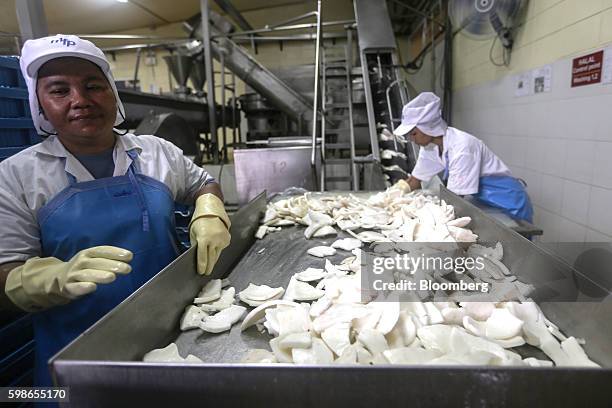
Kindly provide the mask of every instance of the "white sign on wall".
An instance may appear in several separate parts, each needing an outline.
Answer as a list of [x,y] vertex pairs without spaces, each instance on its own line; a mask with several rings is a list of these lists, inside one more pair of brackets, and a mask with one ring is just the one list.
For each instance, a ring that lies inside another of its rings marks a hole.
[[515,97],[521,97],[526,96],[531,94],[532,87],[531,83],[532,79],[530,73],[520,73],[515,78]]
[[542,67],[532,70],[533,90],[533,94],[546,93],[551,92],[552,78],[552,65],[546,65]]

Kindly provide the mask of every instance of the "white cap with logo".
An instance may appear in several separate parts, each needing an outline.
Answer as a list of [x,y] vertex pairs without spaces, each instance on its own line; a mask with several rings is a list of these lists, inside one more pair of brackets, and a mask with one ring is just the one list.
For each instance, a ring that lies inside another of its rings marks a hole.
[[395,129],[393,133],[399,136],[404,135],[410,132],[416,127],[427,135],[436,137],[444,135],[448,126],[442,118],[441,113],[440,100],[438,96],[430,92],[423,92],[413,99],[403,107],[401,124]]
[[43,64],[55,58],[68,57],[75,57],[85,59],[95,64],[101,69],[113,91],[117,104],[117,113],[114,126],[118,125],[124,121],[125,111],[122,103],[119,98],[116,86],[110,69],[110,65],[103,52],[91,42],[72,35],[60,34],[26,41],[23,46],[20,61],[20,67],[28,88],[30,109],[34,124],[38,133],[42,135],[55,134],[55,129],[46,119],[40,108],[36,90],[38,71]]

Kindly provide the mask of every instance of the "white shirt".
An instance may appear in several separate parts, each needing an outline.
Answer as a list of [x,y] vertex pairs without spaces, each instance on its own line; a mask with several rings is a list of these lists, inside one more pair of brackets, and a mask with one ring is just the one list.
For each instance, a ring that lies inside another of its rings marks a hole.
[[477,193],[479,188],[479,178],[484,176],[511,175],[509,168],[480,140],[470,134],[451,127],[448,127],[443,139],[443,152],[441,156],[438,145],[432,144],[425,147],[421,147],[416,164],[411,174],[416,178],[427,183],[435,175],[445,170],[448,161],[448,168],[449,172],[447,184],[448,189],[459,195],[469,195]]
[[[25,260],[41,255],[40,232],[37,218],[38,212],[51,199],[69,185],[68,173],[75,177],[77,182],[90,181],[94,179],[87,169],[65,148],[56,136],[50,136],[41,143],[26,149],[0,163],[0,264]],[[118,137],[112,154],[115,164],[113,177],[125,175],[132,162],[126,152],[135,149],[139,152],[136,164],[138,172],[162,182],[169,188],[175,201],[191,205],[195,198],[195,193],[207,184],[215,181],[212,176],[183,155],[180,149],[171,143],[155,136],[126,134]]]

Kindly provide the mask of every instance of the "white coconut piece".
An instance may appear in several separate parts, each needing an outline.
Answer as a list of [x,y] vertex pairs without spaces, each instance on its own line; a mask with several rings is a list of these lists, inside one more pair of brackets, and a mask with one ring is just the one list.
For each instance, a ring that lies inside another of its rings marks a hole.
[[331,247],[344,250],[347,251],[351,251],[356,248],[360,248],[362,247],[362,243],[359,239],[353,238],[346,238],[342,239],[339,239],[335,241],[331,244]]
[[501,339],[499,340],[508,339],[520,335],[523,325],[523,321],[514,316],[508,309],[502,308],[497,308],[492,311],[490,316],[486,321],[485,336],[492,339]]
[[388,334],[395,326],[399,318],[400,311],[400,307],[399,302],[382,302],[376,303],[382,310],[380,318],[375,328],[384,335]]
[[276,317],[278,321],[278,332],[281,337],[290,333],[299,333],[311,330],[311,321],[307,309],[300,306],[298,307],[283,307],[277,308]]
[[522,361],[529,366],[534,367],[550,367],[554,366],[554,362],[546,360],[541,360],[531,357],[523,359],[525,360]]
[[337,235],[337,232],[332,226],[326,225],[318,229],[311,237],[318,238],[324,237],[328,236]]
[[199,324],[202,320],[204,318],[208,316],[203,310],[196,306],[192,305],[186,307],[185,313],[183,315],[180,322],[180,330],[184,331],[192,329],[199,328]]
[[444,318],[441,313],[439,309],[431,302],[424,302],[423,304],[426,310],[428,317],[429,324],[432,325],[439,324],[444,322]]
[[466,314],[465,308],[446,308],[441,311],[442,315],[446,324],[461,325],[463,324],[463,319]]
[[381,353],[388,349],[388,344],[383,334],[379,331],[372,329],[364,329],[358,334],[357,340],[365,347],[374,355],[377,353]]
[[328,275],[324,269],[310,267],[305,270],[301,272],[295,274],[296,279],[303,282],[309,282],[316,281],[322,279]]
[[238,305],[231,305],[230,307],[223,310],[212,316],[205,318],[200,324],[200,328],[206,332],[217,333],[229,330],[233,324],[239,321],[244,315],[246,308]]
[[245,330],[249,327],[255,324],[259,321],[265,316],[265,312],[268,308],[275,307],[280,305],[292,307],[299,307],[299,304],[291,301],[283,300],[272,300],[264,303],[258,306],[247,314],[242,323],[241,327],[241,331]]
[[416,327],[411,316],[405,311],[401,311],[400,314],[397,325],[402,335],[404,345],[409,346],[413,343],[416,337]]
[[163,348],[159,349],[155,349],[145,354],[143,358],[143,362],[158,363],[202,363],[203,361],[197,357],[190,354],[186,358],[182,358],[178,352],[178,349],[175,343],[170,343],[169,345]]
[[328,256],[330,256],[335,255],[336,251],[336,249],[328,246],[318,246],[308,249],[307,252],[308,254],[321,258]]
[[317,289],[309,284],[308,283],[295,280],[293,290],[292,296],[293,300],[302,301],[309,301],[316,300],[324,296],[325,294],[324,290]]
[[[290,363],[294,362],[292,355],[291,350],[280,347],[280,338],[276,337],[269,341],[270,347],[274,355],[279,363]],[[295,349],[298,350],[300,349]]]
[[361,305],[345,304],[333,304],[330,308],[312,321],[312,327],[315,332],[320,333],[326,329],[340,323],[346,323],[358,318],[362,317],[367,313],[367,309]]
[[194,303],[197,304],[206,303],[214,301],[220,298],[221,294],[222,285],[222,281],[219,279],[212,279],[206,284],[198,295],[194,300]]
[[316,232],[325,226],[329,226],[333,224],[333,219],[328,215],[322,212],[318,211],[309,210],[307,216],[303,219],[308,225],[304,233],[306,239],[310,239]]
[[525,344],[525,339],[521,336],[515,336],[508,339],[492,339],[494,342],[506,349],[508,348],[512,348],[521,346]]
[[235,297],[235,287],[230,287],[227,289],[223,289],[221,295],[219,299],[211,303],[200,304],[199,308],[205,312],[211,312],[220,311],[229,307],[234,303]]
[[284,293],[284,289],[281,287],[273,288],[267,285],[257,285],[250,283],[248,287],[238,294],[247,299],[257,301],[265,301],[274,299],[280,296]]
[[268,230],[268,228],[266,225],[263,225],[259,226],[255,234],[255,238],[258,239],[263,239],[265,236]]
[[382,353],[389,363],[394,364],[425,364],[440,356],[439,352],[432,350],[428,350],[417,347],[403,347],[398,349],[384,350]]
[[361,224],[353,220],[341,219],[336,222],[337,225],[341,230],[346,231],[353,230],[357,229],[361,227]]
[[462,228],[466,226],[472,221],[471,217],[467,216],[466,217],[462,217],[452,220],[448,221],[447,225]]
[[478,321],[469,316],[464,316],[463,321],[463,327],[470,333],[476,336],[481,337],[485,337],[486,329],[486,323],[484,322]]
[[350,323],[346,322],[347,323],[339,323],[326,329],[321,332],[321,338],[326,344],[337,356],[341,356],[346,348],[350,345]]
[[450,342],[451,340],[451,334],[453,327],[441,324],[435,324],[437,325],[423,326],[417,330],[417,335],[424,347],[429,350],[435,350],[441,354],[446,354],[452,351]]
[[325,295],[311,304],[309,311],[310,316],[314,318],[318,317],[328,309],[332,305],[333,301],[331,298]]
[[495,302],[460,302],[460,304],[464,309],[466,314],[476,320],[481,321],[486,321],[490,317],[492,313],[495,308]]
[[357,364],[357,351],[355,347],[349,346],[344,349],[344,350],[341,356],[337,358],[334,362],[336,364]]
[[267,330],[270,335],[275,336],[279,336],[279,332],[280,328],[277,316],[279,309],[278,307],[271,309],[267,309],[265,312],[265,319],[263,323],[264,328]]
[[320,338],[313,338],[311,348],[307,349],[302,349],[296,348],[292,350],[292,357],[295,364],[302,364],[306,365],[317,364],[329,364],[333,363],[333,353]]
[[245,356],[241,360],[242,363],[251,364],[268,364],[277,363],[278,361],[274,353],[264,349],[250,349]]
[[279,337],[280,340],[279,345],[280,347],[285,349],[302,348],[310,348],[312,344],[312,338],[311,334],[307,331],[303,332],[291,333]]
[[576,339],[572,336],[561,342],[561,348],[568,356],[568,364],[572,366],[595,367],[600,367],[598,364],[590,360]]

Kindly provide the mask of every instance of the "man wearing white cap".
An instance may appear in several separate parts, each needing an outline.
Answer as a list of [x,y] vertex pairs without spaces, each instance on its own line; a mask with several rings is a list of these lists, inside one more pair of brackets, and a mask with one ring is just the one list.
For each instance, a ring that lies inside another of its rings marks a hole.
[[405,105],[402,112],[402,123],[394,130],[394,134],[400,136],[409,134],[412,141],[421,147],[415,166],[408,180],[401,180],[393,186],[404,191],[409,191],[421,188],[421,182],[426,182],[436,175],[442,173],[448,189],[459,195],[472,195],[486,204],[503,209],[514,217],[532,222],[533,210],[528,196],[522,183],[512,176],[508,168],[482,141],[467,133],[448,126],[441,116],[440,100],[434,93],[424,92]]
[[172,261],[178,254],[174,223],[174,201],[196,206],[189,230],[192,244],[197,246],[197,271],[209,275],[222,250],[230,243],[230,220],[225,212],[220,187],[209,174],[184,157],[180,149],[159,137],[117,133],[113,128],[124,120],[124,109],[118,95],[108,61],[102,51],[90,42],[71,35],[58,35],[27,41],[23,46],[20,66],[28,87],[31,115],[38,133],[47,137],[44,141],[21,152],[0,163],[0,284],[2,288],[0,300],[3,309],[18,308],[33,313],[36,344],[36,385],[49,385],[48,359]]

